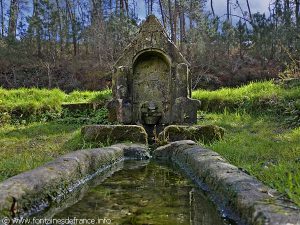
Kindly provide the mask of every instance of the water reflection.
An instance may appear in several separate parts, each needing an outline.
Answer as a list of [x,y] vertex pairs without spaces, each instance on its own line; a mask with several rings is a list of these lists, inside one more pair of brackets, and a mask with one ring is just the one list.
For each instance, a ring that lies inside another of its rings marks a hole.
[[163,225],[175,225],[179,224],[200,225],[200,224],[207,225],[230,224],[221,217],[213,204],[205,195],[202,191],[197,188],[181,174],[169,166],[163,165],[153,162],[124,161],[123,170],[119,170],[103,182],[103,176],[98,176],[89,184],[89,188],[84,188],[86,193],[80,195],[80,199],[72,205],[58,213],[56,210],[56,214],[53,218],[59,219],[64,218],[92,219],[101,224],[144,225],[148,224]]

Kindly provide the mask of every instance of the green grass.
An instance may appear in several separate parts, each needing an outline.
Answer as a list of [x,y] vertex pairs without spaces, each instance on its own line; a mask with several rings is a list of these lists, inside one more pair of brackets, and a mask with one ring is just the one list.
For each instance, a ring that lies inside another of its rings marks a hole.
[[106,143],[87,142],[81,137],[80,132],[81,125],[76,123],[72,124],[60,123],[54,121],[43,123],[42,122],[16,126],[14,125],[7,125],[0,127],[0,181],[1,181],[25,171],[33,169],[62,155],[71,151],[96,147],[106,146]]
[[192,97],[198,99],[205,100],[205,99],[209,100],[218,99],[225,101],[236,102],[247,100],[253,102],[260,99],[277,97],[278,98],[282,98],[291,99],[300,98],[300,87],[296,87],[291,89],[287,89],[280,85],[276,84],[272,81],[265,81],[261,82],[252,82],[246,85],[236,88],[224,88],[214,91],[202,90],[200,89],[193,92]]
[[246,170],[251,174],[269,186],[276,189],[290,198],[300,206],[300,127],[292,129],[284,127],[273,119],[269,117],[263,116],[252,115],[245,113],[231,113],[227,111],[221,113],[214,113],[206,114],[204,121],[199,124],[215,124],[226,128],[225,139],[207,146],[219,153],[230,162],[235,165]]
[[85,92],[74,91],[68,94],[65,93],[60,90],[56,89],[49,90],[47,89],[40,89],[32,88],[30,89],[24,88],[7,90],[7,89],[0,88],[0,124],[11,120],[20,122],[21,121],[30,122],[35,121],[47,121],[57,117],[61,114],[62,110],[62,104],[65,103],[97,102],[106,100],[111,97],[111,90],[97,91],[92,92],[84,91]]
[[226,130],[225,139],[207,146],[220,154],[233,164],[248,171],[251,174],[256,177],[269,186],[276,189],[285,195],[289,197],[300,206],[300,101],[300,87],[286,88],[282,85],[275,84],[271,81],[253,83],[237,88],[225,88],[214,91],[198,90],[193,92],[193,97],[202,101],[202,109],[211,113],[204,114],[204,119],[200,124],[215,124],[224,127]]
[[90,102],[96,102],[109,99],[110,98],[111,98],[112,93],[110,89],[105,89],[107,90],[99,91],[74,91],[67,95],[65,95],[64,102],[62,103],[73,103]]
[[272,81],[265,81],[263,82],[253,82],[249,84],[242,86],[238,88],[223,88],[215,91],[199,90],[193,91],[192,96],[193,98],[201,100],[202,104],[202,110],[206,110],[212,112],[218,111],[221,112],[226,108],[233,111],[239,109],[244,109],[250,112],[260,112],[270,110],[276,111],[275,108],[279,108],[276,110],[284,110],[286,101],[287,102],[295,100],[300,99],[300,86],[286,89],[281,85],[276,84]]
[[83,92],[75,91],[67,94],[57,89],[50,90],[33,88],[29,89],[24,88],[8,90],[0,88],[0,126],[0,181],[23,172],[37,167],[58,157],[58,156],[74,150],[96,146],[101,146],[101,143],[97,143],[85,142],[80,135],[80,127],[85,124],[96,123],[102,123],[107,124],[107,109],[91,110],[86,110],[82,112],[70,112],[62,109],[61,104],[66,103],[97,102],[109,99],[111,95],[111,91],[107,90],[95,92]]
[[37,167],[48,161],[52,160],[60,155],[68,152],[77,148],[81,148],[82,142],[78,125],[71,125],[51,123],[34,123],[24,126],[18,126],[6,125],[0,128],[0,181],[20,173]]

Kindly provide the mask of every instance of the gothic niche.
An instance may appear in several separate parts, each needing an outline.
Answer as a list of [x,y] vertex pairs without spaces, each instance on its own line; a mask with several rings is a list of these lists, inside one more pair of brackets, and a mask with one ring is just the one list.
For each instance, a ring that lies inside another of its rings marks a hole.
[[154,125],[160,123],[167,123],[170,112],[170,80],[169,82],[170,74],[170,62],[163,58],[162,54],[152,51],[147,51],[138,56],[133,65],[132,90],[133,119],[133,123],[139,123],[143,124]]

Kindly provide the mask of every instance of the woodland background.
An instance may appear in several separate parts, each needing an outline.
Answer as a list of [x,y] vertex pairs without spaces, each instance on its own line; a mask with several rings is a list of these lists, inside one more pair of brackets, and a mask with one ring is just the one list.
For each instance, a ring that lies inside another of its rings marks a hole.
[[[263,80],[281,77],[286,78],[299,77],[300,51],[300,0],[271,0],[267,14],[251,13],[251,1],[246,0],[227,0],[226,14],[222,16],[215,14],[214,6],[218,0],[89,0],[0,0],[0,87],[7,88],[32,87],[60,88],[65,91],[69,92],[75,89],[82,90],[100,90],[110,86],[112,67],[126,45],[134,38],[141,20],[138,16],[137,5],[142,3],[146,10],[146,15],[155,14],[167,30],[170,37],[179,47],[191,65],[193,88],[216,89],[223,86],[237,86],[255,80]],[[246,1],[247,8],[241,8],[241,1]],[[235,15],[232,9],[239,10],[239,14]]]

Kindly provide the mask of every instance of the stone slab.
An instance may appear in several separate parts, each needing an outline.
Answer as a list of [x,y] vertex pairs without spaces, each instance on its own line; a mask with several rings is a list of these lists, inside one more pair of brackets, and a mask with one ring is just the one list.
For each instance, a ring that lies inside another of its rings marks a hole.
[[126,142],[138,143],[147,144],[148,138],[148,136],[145,130],[142,126],[134,125],[87,125],[89,126],[84,126],[81,130],[82,136],[83,134],[84,139],[91,141],[96,141],[104,143],[111,142],[113,143]]
[[186,140],[201,141],[205,143],[209,143],[214,141],[217,140],[221,140],[224,136],[225,130],[222,128],[214,125],[196,126],[171,125],[165,128],[159,135],[159,139],[162,143],[167,142],[165,141],[172,142],[182,140]]

